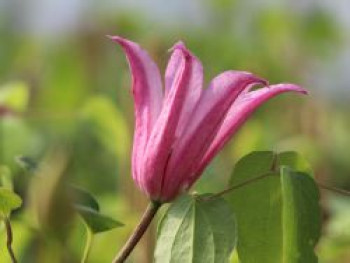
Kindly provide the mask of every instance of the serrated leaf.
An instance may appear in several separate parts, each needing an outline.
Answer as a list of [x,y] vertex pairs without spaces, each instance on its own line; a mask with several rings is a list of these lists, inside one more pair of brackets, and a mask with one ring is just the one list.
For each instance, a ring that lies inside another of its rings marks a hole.
[[70,188],[72,192],[74,201],[74,204],[82,206],[87,207],[93,210],[98,211],[100,210],[98,202],[92,194],[86,190],[80,187],[74,185],[70,185]]
[[287,167],[281,167],[281,176],[283,199],[283,211],[282,215],[283,221],[283,263],[301,263],[305,262],[310,263],[317,263],[318,261],[314,251],[314,248],[319,240],[321,229],[321,220],[319,204],[319,194],[317,186],[312,178],[308,174],[300,172],[296,172]]
[[228,262],[229,257],[235,245],[236,237],[236,231],[235,220],[231,210],[224,199],[220,198],[210,199],[203,201],[202,196],[194,197],[186,195],[179,198],[171,205],[159,224],[157,242],[155,253],[155,263],[177,262],[186,263],[205,263]]
[[4,217],[8,216],[11,212],[13,210],[20,207],[22,203],[22,199],[16,194],[12,191],[8,189],[0,187],[0,217]]
[[80,215],[86,224],[87,226],[94,234],[110,230],[114,228],[121,227],[123,226],[123,224],[107,216],[103,215],[96,211],[88,207],[85,207],[80,205],[76,205],[75,207],[77,211]]
[[[234,190],[227,197],[236,215],[238,230],[238,241],[237,250],[241,263],[292,263],[317,262],[312,260],[313,250],[319,235],[319,226],[318,222],[320,218],[318,202],[317,187],[310,176],[306,174],[300,179],[301,172],[291,172],[287,176],[286,171],[281,177],[279,166],[284,165],[289,165],[290,169],[307,172],[312,172],[306,160],[294,152],[288,152],[277,154],[270,152],[254,152],[240,159],[236,166],[230,182],[230,187],[271,172],[269,176]],[[315,223],[311,228],[312,234],[308,234],[304,228]],[[305,245],[305,239],[310,241],[309,247]],[[288,176],[295,173],[299,176]],[[294,255],[299,255],[298,259]]]

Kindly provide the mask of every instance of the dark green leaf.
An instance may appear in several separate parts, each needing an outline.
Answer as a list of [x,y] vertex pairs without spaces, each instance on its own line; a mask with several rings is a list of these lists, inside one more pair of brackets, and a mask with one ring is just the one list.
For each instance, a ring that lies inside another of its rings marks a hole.
[[70,185],[70,190],[71,188],[74,200],[74,202],[77,206],[78,205],[91,208],[92,210],[99,211],[99,205],[97,201],[91,193],[84,189],[76,186],[74,185]]
[[308,161],[296,152],[290,151],[286,152],[283,152],[278,154],[277,159],[278,166],[287,166],[291,168],[296,171],[304,172],[308,174],[313,175],[313,171]]
[[11,212],[13,210],[20,207],[22,203],[22,201],[20,197],[16,194],[10,190],[5,188],[0,188],[0,217],[4,217],[8,216]]
[[81,216],[87,226],[94,234],[106,231],[111,230],[111,229],[123,226],[123,224],[107,216],[103,215],[96,211],[88,207],[86,207],[79,205],[75,205],[77,211]]
[[296,172],[287,167],[281,167],[281,176],[283,199],[283,211],[282,215],[283,221],[283,253],[284,259],[283,263],[314,263],[318,262],[317,257],[314,252],[314,248],[320,236],[321,226],[320,208],[318,203],[319,199],[319,194],[317,186],[312,178],[307,174],[300,172]]
[[186,195],[179,198],[172,204],[164,216],[159,225],[157,243],[155,253],[155,262],[161,263],[174,262],[188,263],[227,262],[230,255],[235,245],[236,233],[235,221],[232,212],[226,202],[221,198],[202,200],[203,196],[195,197]]
[[38,162],[36,161],[32,158],[28,156],[17,156],[16,159],[16,161],[20,167],[29,172],[32,173],[36,172],[38,168]]

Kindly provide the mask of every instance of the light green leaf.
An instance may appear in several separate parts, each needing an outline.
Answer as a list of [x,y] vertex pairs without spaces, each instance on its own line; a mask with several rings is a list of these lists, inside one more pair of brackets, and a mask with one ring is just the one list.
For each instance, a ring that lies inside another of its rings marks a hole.
[[235,220],[231,210],[226,202],[221,198],[217,198],[205,200],[202,198],[209,195],[196,197],[186,195],[177,199],[170,207],[159,224],[157,242],[155,253],[155,263],[177,262],[186,263],[205,263],[228,262],[229,257],[235,245],[236,237],[236,231]]
[[[239,257],[242,263],[256,263],[259,258],[259,263],[281,263],[282,240],[281,231],[281,197],[280,182],[278,176],[270,176],[232,191],[228,196],[229,203],[230,203],[236,216],[238,232],[238,238],[237,249]],[[236,185],[270,172],[275,158],[273,152],[253,152],[244,157],[237,163],[231,178],[230,186]]]
[[107,216],[101,214],[95,210],[91,209],[92,208],[82,206],[80,205],[76,205],[75,207],[77,211],[80,215],[86,224],[87,226],[94,234],[110,230],[114,228],[121,227],[123,226],[123,224]]
[[92,124],[97,137],[105,147],[118,157],[118,158],[123,159],[127,155],[129,147],[130,138],[127,123],[125,119],[118,109],[108,97],[100,96],[96,96],[89,99],[83,109],[82,114],[84,120]]
[[13,190],[13,186],[12,177],[10,169],[6,166],[2,165],[0,165],[0,178],[1,186],[7,189],[12,190]]
[[281,176],[283,199],[283,211],[282,215],[283,221],[283,263],[318,263],[317,257],[314,252],[314,248],[319,240],[321,228],[321,220],[319,204],[318,205],[319,197],[318,189],[312,178],[307,174],[300,172],[296,172],[287,167],[281,167]]
[[[292,172],[292,169],[311,173],[311,168],[305,160],[296,153],[288,152],[277,154],[270,152],[254,152],[240,159],[236,166],[229,185],[233,186],[268,173],[267,177],[248,184],[231,192],[227,197],[236,215],[238,230],[238,240],[237,251],[241,263],[296,263],[313,262],[314,248],[320,231],[319,226],[320,215],[319,210],[317,188],[311,176],[298,172]],[[280,165],[290,165],[289,172],[285,170],[281,176],[280,171]],[[305,229],[310,226],[310,233]],[[306,239],[311,243],[306,246]],[[294,255],[299,255],[298,259]]]
[[0,189],[0,218],[3,217],[8,217],[12,210],[13,210],[20,207],[22,203],[22,201],[20,197],[16,194],[10,190],[2,187]]
[[28,86],[23,82],[17,81],[15,82],[11,82],[5,85],[0,88],[0,104],[5,105],[11,109],[15,111],[20,112],[24,111],[27,107],[29,94],[28,90]]

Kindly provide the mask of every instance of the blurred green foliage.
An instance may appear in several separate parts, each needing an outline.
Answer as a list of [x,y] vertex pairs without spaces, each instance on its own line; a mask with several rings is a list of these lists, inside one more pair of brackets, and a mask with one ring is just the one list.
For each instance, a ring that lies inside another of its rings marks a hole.
[[[317,6],[300,11],[292,5],[255,5],[231,0],[201,2],[202,26],[167,26],[153,20],[150,14],[131,11],[89,9],[89,19],[81,21],[74,33],[69,31],[47,38],[30,34],[17,28],[19,17],[30,14],[24,8],[0,9],[0,104],[8,107],[14,112],[0,118],[0,165],[6,165],[14,182],[14,189],[24,200],[24,205],[13,214],[14,248],[21,262],[78,262],[83,250],[85,232],[77,215],[68,209],[71,198],[66,193],[66,184],[71,183],[86,188],[97,196],[103,213],[126,223],[126,226],[96,236],[90,257],[91,262],[109,262],[135,224],[145,198],[137,194],[138,190],[130,182],[130,155],[133,125],[133,103],[130,94],[130,76],[124,56],[104,35],[117,34],[134,40],[147,49],[163,70],[169,55],[166,51],[179,39],[184,40],[188,46],[203,62],[206,82],[220,72],[231,68],[251,71],[268,79],[272,83],[289,81],[299,83],[311,91],[311,97],[284,96],[272,101],[260,109],[206,171],[195,190],[212,192],[224,188],[235,161],[252,150],[295,150],[308,157],[314,168],[317,179],[345,188],[350,188],[350,161],[348,151],[350,144],[350,132],[349,106],[346,100],[335,102],[320,96],[317,87],[310,79],[314,62],[329,63],[335,55],[335,50],[343,48],[346,34],[327,11]],[[341,201],[342,208],[337,210],[337,198],[323,193],[325,234],[319,246],[320,262],[344,263],[350,261],[350,238],[336,229],[345,228],[348,215],[343,211],[350,208],[350,200]],[[152,255],[152,237],[132,255],[135,263]],[[30,158],[39,164],[34,172],[27,172],[14,160],[20,156]],[[4,230],[0,229],[0,244],[5,244]],[[1,245],[0,255],[5,255],[5,246]]]

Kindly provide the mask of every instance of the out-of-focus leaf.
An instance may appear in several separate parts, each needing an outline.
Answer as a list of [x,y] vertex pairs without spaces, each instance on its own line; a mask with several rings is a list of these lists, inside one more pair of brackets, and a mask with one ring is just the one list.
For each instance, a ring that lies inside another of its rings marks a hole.
[[18,112],[22,112],[26,110],[28,103],[29,92],[28,91],[28,87],[24,82],[16,81],[15,82],[11,82],[1,87],[0,88],[0,104],[8,107],[12,110]]
[[332,215],[329,219],[323,230],[324,236],[320,239],[320,243],[318,245],[319,258],[324,262],[341,262],[345,259],[350,257],[349,244],[350,246],[350,201],[348,197],[336,194],[328,194],[327,198],[326,208]]
[[10,169],[8,167],[1,165],[0,166],[0,178],[1,186],[7,189],[12,190],[13,190],[13,185],[11,173]]
[[155,262],[159,263],[176,262],[188,263],[227,262],[232,251],[235,245],[236,237],[236,229],[235,220],[231,210],[223,198],[218,198],[206,200],[202,200],[201,197],[194,197],[186,195],[177,199],[170,207],[159,224],[157,243],[155,253]]
[[22,203],[22,201],[20,197],[12,191],[8,189],[1,187],[0,190],[0,217],[8,217],[12,210],[13,210],[20,207]]
[[321,221],[319,204],[319,195],[318,188],[313,179],[307,174],[293,171],[288,167],[281,167],[281,178],[283,202],[283,210],[282,214],[283,222],[283,263],[298,263],[307,262],[309,263],[318,262],[317,256],[315,254],[314,249],[320,237],[321,225]]
[[39,165],[38,165],[37,161],[36,161],[32,158],[28,156],[24,156],[20,155],[22,156],[17,156],[15,159],[19,166],[23,168],[25,170],[32,173],[36,171]]
[[[311,171],[307,162],[295,152],[285,152],[277,155],[272,152],[254,152],[240,159],[236,166],[230,182],[230,187],[265,174],[270,174],[265,178],[251,183],[233,191],[228,195],[228,199],[237,217],[238,235],[237,251],[241,263],[254,263],[258,258],[260,263],[278,263],[315,262],[314,248],[320,233],[320,212],[318,202],[318,190],[311,176],[297,171]],[[290,165],[287,172],[284,167],[281,173],[280,165]],[[308,245],[304,244],[308,240]]]
[[40,145],[42,138],[29,127],[26,122],[19,118],[10,116],[2,120],[1,124],[3,139],[2,143],[3,151],[3,163],[14,169],[14,161],[17,155],[21,155],[30,156],[37,153],[38,149],[41,145]]
[[91,193],[84,189],[74,185],[70,185],[70,187],[73,193],[74,203],[81,206],[87,207],[93,210],[98,211],[100,210],[99,205],[97,201],[93,195]]
[[129,145],[130,137],[126,122],[122,114],[120,113],[111,100],[106,97],[101,96],[97,96],[91,98],[87,101],[82,113],[85,120],[91,122],[94,126],[96,134],[98,138],[106,148],[116,155],[117,157],[122,159],[125,158],[126,154],[129,150]]
[[41,84],[46,88],[41,90],[37,97],[37,102],[49,112],[61,112],[65,113],[66,117],[63,121],[69,121],[74,120],[74,110],[81,105],[81,104],[86,97],[90,87],[88,79],[88,75],[85,69],[84,60],[76,50],[72,49],[72,44],[60,43],[55,51],[46,56],[43,63],[46,65],[45,70],[45,74],[42,75]]
[[91,209],[92,208],[82,206],[80,205],[76,205],[75,207],[78,212],[79,213],[89,229],[95,234],[113,229],[113,228],[122,227],[123,225],[122,223],[115,220],[107,216],[101,214],[95,210]]

